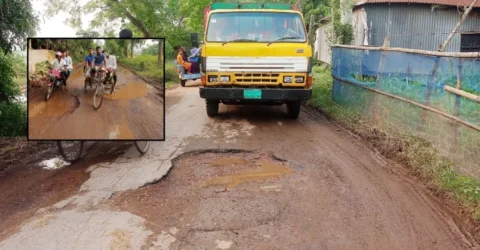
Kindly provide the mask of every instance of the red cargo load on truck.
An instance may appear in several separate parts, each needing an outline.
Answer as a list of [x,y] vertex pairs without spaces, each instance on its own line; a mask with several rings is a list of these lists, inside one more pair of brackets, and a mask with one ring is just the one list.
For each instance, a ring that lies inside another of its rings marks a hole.
[[206,32],[207,23],[208,13],[210,12],[211,8],[210,4],[209,6],[207,6],[204,10],[203,14],[204,24],[204,32]]

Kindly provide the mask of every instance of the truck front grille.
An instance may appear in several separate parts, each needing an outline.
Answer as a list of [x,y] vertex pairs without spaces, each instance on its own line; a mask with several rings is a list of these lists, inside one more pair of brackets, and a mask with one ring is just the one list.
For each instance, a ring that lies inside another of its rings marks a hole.
[[274,83],[278,82],[279,74],[261,73],[246,73],[242,74],[239,73],[235,74],[235,79],[237,83]]

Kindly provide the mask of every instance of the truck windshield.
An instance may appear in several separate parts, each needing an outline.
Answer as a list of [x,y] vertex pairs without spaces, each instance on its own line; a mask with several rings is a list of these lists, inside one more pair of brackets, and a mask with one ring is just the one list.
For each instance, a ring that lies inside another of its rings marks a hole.
[[227,13],[214,13],[210,15],[207,31],[207,42],[267,42],[306,42],[305,30],[302,18],[299,14],[295,13],[265,12],[231,12]]

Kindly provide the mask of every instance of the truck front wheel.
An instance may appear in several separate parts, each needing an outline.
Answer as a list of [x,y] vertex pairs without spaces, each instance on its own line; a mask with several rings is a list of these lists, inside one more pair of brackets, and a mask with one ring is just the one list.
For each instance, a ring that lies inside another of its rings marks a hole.
[[289,118],[293,119],[297,119],[299,117],[301,106],[301,101],[292,101],[287,103],[287,110]]
[[209,100],[207,100],[206,103],[207,114],[209,117],[213,117],[217,115],[218,115],[219,107],[219,101]]
[[181,86],[184,87],[186,86],[186,80],[181,79],[180,82],[181,82]]

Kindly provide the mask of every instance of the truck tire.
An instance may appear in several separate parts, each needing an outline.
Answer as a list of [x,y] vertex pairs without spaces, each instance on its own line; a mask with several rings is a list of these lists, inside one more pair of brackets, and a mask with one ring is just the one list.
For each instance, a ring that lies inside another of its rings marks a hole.
[[219,107],[219,103],[218,101],[208,100],[206,102],[207,115],[210,117],[213,117],[217,115],[218,115]]
[[292,101],[287,103],[287,107],[288,117],[292,119],[296,119],[299,117],[301,106],[301,101]]
[[181,82],[180,82],[182,87],[185,87],[186,83],[186,80],[181,80]]

